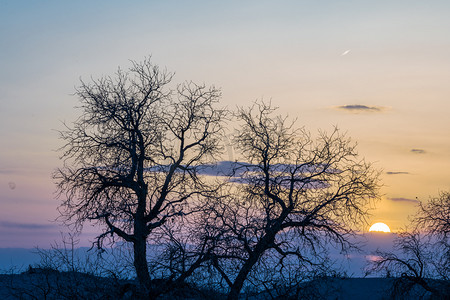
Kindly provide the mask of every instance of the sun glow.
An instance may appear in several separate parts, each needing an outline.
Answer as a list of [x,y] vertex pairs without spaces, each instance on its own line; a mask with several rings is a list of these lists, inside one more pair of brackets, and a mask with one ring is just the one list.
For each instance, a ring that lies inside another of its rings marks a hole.
[[369,232],[384,232],[388,233],[392,231],[390,229],[386,224],[379,222],[374,224],[370,227]]

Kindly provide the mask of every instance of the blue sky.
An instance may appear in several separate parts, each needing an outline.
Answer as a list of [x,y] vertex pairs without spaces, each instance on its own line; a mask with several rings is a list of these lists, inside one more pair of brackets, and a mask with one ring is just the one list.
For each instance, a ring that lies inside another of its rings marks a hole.
[[[280,108],[280,113],[287,113],[313,132],[319,128],[330,131],[335,124],[358,142],[360,154],[383,170],[384,195],[370,221],[383,221],[396,230],[407,225],[407,216],[415,212],[415,199],[426,201],[428,197],[450,188],[450,100],[450,18],[450,1],[169,1],[0,1],[0,247],[47,245],[60,236],[57,223],[48,222],[58,216],[51,171],[61,165],[56,150],[61,145],[56,130],[61,128],[61,121],[75,120],[77,99],[72,95],[81,78],[87,80],[114,73],[118,66],[128,68],[130,59],[138,61],[151,54],[155,63],[175,72],[175,83],[186,80],[215,85],[223,90],[222,103],[230,107],[249,104],[256,99],[269,99]],[[360,109],[346,109],[346,105],[361,105]],[[363,109],[362,105],[379,109]]]

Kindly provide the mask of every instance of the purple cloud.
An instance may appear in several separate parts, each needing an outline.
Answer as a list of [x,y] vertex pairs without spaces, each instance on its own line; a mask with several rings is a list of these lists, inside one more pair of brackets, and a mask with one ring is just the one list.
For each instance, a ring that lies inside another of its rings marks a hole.
[[357,104],[353,104],[351,105],[344,105],[336,107],[339,108],[337,109],[353,112],[379,112],[383,110],[383,108],[381,107],[376,106],[372,106]]
[[426,151],[422,149],[415,149],[417,148],[409,150],[413,153],[419,154],[423,154],[427,152]]
[[406,175],[410,174],[409,172],[399,171],[389,171],[385,173],[388,175]]
[[387,199],[395,202],[405,202],[414,203],[418,203],[420,202],[416,199],[412,199],[400,197],[396,197],[398,198],[389,198]]
[[0,174],[4,174],[6,175],[13,174],[16,173],[12,170],[8,169],[1,169],[0,167]]
[[54,224],[46,224],[26,223],[14,222],[6,221],[0,221],[0,227],[12,229],[36,229],[41,230],[46,229],[55,228],[58,227]]

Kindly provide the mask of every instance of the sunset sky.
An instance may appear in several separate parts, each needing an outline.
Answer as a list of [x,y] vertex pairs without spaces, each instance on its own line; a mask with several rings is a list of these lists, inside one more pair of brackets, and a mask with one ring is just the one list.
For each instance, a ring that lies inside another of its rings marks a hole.
[[62,228],[54,220],[58,215],[51,172],[61,164],[57,150],[61,145],[57,131],[62,128],[62,121],[72,122],[77,116],[77,99],[73,93],[81,78],[88,81],[130,66],[129,59],[139,61],[151,54],[153,62],[175,73],[174,83],[188,80],[220,87],[223,93],[222,104],[232,108],[238,105],[249,105],[257,99],[271,100],[281,113],[298,119],[297,124],[315,133],[319,128],[330,132],[336,125],[358,143],[359,153],[382,171],[383,195],[370,219],[370,223],[385,222],[394,232],[406,227],[409,215],[415,214],[417,201],[425,201],[450,187],[450,0],[356,1],[205,1],[0,1],[0,247],[45,247],[58,238]]

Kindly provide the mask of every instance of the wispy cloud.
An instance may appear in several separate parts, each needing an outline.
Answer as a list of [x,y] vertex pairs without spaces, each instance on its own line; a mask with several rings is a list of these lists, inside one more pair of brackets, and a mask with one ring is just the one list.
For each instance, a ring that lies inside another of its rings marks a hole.
[[54,224],[46,224],[26,223],[14,222],[6,221],[0,221],[0,227],[12,229],[41,229],[39,230],[45,229],[56,228],[56,225]]
[[335,107],[337,108],[337,109],[349,112],[357,113],[362,112],[380,112],[384,110],[384,108],[379,106],[371,106],[359,104],[353,104],[349,105],[343,105]]
[[395,202],[403,202],[416,203],[420,202],[416,199],[414,199],[399,197],[395,198],[389,198],[387,199]]
[[413,153],[420,154],[424,154],[427,152],[423,149],[418,149],[417,148],[409,150]]
[[15,173],[13,170],[8,169],[4,169],[0,168],[0,174],[4,174],[7,175]]
[[388,175],[406,175],[410,174],[409,172],[399,171],[389,171],[385,173]]

